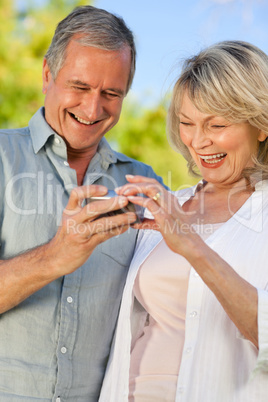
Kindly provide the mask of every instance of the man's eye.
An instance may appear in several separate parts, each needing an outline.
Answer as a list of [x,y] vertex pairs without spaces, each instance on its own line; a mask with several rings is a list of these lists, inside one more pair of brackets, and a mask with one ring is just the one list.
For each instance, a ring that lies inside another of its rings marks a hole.
[[120,96],[116,93],[112,93],[108,92],[107,91],[106,96],[113,98],[119,97]]
[[88,88],[76,86],[72,87],[77,90],[84,91],[88,89]]

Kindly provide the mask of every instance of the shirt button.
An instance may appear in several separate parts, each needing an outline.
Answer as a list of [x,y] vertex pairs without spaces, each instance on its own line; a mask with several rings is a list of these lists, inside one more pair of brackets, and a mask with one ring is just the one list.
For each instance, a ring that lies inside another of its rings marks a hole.
[[192,352],[192,348],[190,347],[189,347],[186,349],[186,353],[189,354]]
[[56,402],[60,402],[61,401],[60,397],[57,397],[56,400]]
[[66,161],[64,161],[64,165],[67,166],[69,166],[69,163]]
[[61,142],[59,138],[55,138],[54,141],[56,144],[60,144],[60,142]]
[[67,350],[66,347],[62,347],[61,349],[61,353],[64,354],[68,351]]
[[67,301],[68,303],[72,303],[73,301],[73,299],[70,295],[68,298],[67,296]]
[[197,316],[197,312],[196,311],[193,311],[190,313],[190,317],[193,318]]
[[194,277],[199,277],[199,275],[196,271],[194,274]]

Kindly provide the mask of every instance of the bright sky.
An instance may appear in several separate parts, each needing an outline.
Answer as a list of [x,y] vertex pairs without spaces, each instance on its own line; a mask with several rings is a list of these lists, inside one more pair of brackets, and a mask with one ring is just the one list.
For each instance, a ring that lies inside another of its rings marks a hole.
[[175,72],[174,68],[184,58],[195,54],[202,48],[219,41],[231,39],[248,41],[258,46],[268,54],[268,26],[267,22],[268,12],[268,0],[95,0],[94,5],[122,16],[127,24],[135,34],[138,54],[136,74],[130,95],[143,104],[150,105],[158,103],[173,84],[174,78],[178,75],[179,67]]

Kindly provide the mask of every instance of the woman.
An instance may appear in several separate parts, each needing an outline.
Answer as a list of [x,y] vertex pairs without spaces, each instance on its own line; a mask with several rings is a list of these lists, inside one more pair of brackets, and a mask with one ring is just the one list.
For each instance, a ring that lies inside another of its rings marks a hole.
[[[191,171],[197,166],[203,179],[193,188],[182,190],[173,195],[169,193],[154,180],[143,177],[127,176],[129,184],[117,190],[118,194],[127,196],[131,202],[147,208],[153,219],[146,219],[137,228],[158,229],[142,231],[126,284],[112,352],[102,390],[100,401],[133,401],[238,402],[267,401],[268,385],[268,209],[268,57],[259,49],[247,43],[235,41],[217,43],[185,63],[182,73],[175,85],[168,118],[168,125],[171,141],[187,160]],[[148,198],[140,197],[137,193],[143,193]]]

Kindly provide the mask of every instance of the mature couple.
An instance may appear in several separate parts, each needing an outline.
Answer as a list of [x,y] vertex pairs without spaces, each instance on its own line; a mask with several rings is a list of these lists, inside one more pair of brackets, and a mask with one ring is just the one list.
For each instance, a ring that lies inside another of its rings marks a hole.
[[[247,43],[235,41],[216,44],[186,62],[174,87],[168,118],[168,132],[173,143],[186,159],[191,170],[197,167],[203,179],[196,187],[171,194],[150,167],[112,150],[103,136],[118,122],[123,101],[134,77],[136,51],[132,33],[122,19],[100,9],[86,6],[77,8],[59,23],[43,63],[43,80],[44,106],[31,119],[27,128],[0,131],[1,239],[0,288],[0,401],[114,402],[181,401],[190,402],[265,401],[268,393],[268,291],[267,287],[268,181],[268,58],[261,50]],[[144,220],[137,223],[137,215],[126,208],[129,202],[146,209]],[[116,189],[118,196],[112,199],[88,201],[106,195],[107,189]],[[43,196],[40,198],[40,175],[43,179]],[[121,208],[125,213],[110,214]]]

